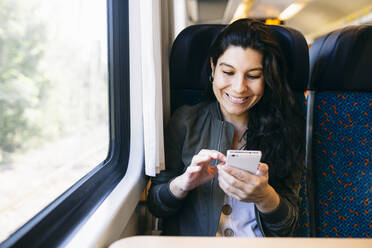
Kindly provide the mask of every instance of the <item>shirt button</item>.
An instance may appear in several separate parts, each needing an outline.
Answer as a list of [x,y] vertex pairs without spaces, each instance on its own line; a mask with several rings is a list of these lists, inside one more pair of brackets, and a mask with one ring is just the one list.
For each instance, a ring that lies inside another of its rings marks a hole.
[[232,211],[232,209],[230,205],[229,204],[225,204],[222,208],[222,210],[223,214],[228,215],[230,215]]
[[234,235],[234,231],[232,229],[228,228],[224,230],[224,236],[229,237],[233,237]]

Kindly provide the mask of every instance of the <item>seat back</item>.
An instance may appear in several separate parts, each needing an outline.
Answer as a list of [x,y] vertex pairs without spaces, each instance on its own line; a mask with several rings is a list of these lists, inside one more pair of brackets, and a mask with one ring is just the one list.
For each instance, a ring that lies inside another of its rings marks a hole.
[[372,26],[351,26],[330,33],[316,40],[310,50],[310,58],[311,78],[309,82],[309,89],[314,97],[312,137],[313,137],[312,155],[315,185],[315,208],[316,236],[323,237],[371,237],[371,224],[370,201],[372,190],[372,171],[369,163],[372,158],[371,146],[372,130],[371,116],[372,96]]
[[179,107],[186,104],[191,105],[207,100],[206,89],[210,72],[208,54],[208,50],[213,41],[225,25],[215,24],[205,24],[203,25],[195,25],[187,27],[178,35],[173,44],[171,51],[169,70],[170,70],[170,87],[171,113]]
[[[170,60],[170,79],[171,101],[171,113],[180,106],[186,104],[192,105],[207,99],[206,88],[209,82],[208,77],[211,73],[208,55],[208,50],[213,41],[225,25],[213,24],[207,24],[203,25],[196,25],[188,27],[179,34],[173,44]],[[302,34],[295,30],[287,27],[274,26],[269,26],[277,39],[283,51],[288,68],[288,73],[287,77],[291,87],[301,104],[305,102],[304,93],[308,81],[309,71],[308,48],[305,40]],[[307,193],[307,173],[305,168],[301,182],[301,186],[300,195],[302,199],[300,206],[300,219],[296,232],[296,236],[301,236],[305,237],[310,235],[309,204]]]

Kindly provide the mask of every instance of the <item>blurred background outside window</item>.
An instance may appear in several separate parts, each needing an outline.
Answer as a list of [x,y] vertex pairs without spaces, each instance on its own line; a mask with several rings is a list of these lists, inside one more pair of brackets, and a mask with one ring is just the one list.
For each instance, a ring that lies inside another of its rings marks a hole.
[[33,216],[106,158],[109,143],[108,132],[107,22],[106,0],[0,0],[0,7],[0,219],[0,242],[25,223]]

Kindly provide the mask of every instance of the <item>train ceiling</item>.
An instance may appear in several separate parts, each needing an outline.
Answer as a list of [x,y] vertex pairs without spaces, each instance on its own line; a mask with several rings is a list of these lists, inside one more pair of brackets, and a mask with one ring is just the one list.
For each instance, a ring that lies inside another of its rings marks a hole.
[[[270,18],[284,18],[286,25],[293,27],[301,31],[308,39],[312,39],[335,28],[348,24],[354,24],[353,22],[363,20],[363,23],[367,23],[372,24],[372,2],[369,0],[186,0],[190,23],[228,23],[237,18],[237,14],[241,17]],[[294,12],[288,17],[281,15],[289,6],[297,8],[297,12]]]

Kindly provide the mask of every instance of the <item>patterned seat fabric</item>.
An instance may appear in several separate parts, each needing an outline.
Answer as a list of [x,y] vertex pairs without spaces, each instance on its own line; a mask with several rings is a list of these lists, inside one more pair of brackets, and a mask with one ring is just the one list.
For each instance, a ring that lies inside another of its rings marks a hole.
[[372,191],[370,161],[372,157],[371,147],[372,127],[370,122],[372,101],[372,93],[355,93],[323,92],[316,95],[314,121],[315,125],[314,130],[314,158],[316,165],[315,177],[317,181],[316,196],[316,210],[317,236],[346,237],[369,237],[371,232],[370,226],[372,220],[369,205]]
[[354,26],[335,31],[320,39],[315,41],[310,51],[310,61],[312,72],[309,88],[315,92],[314,106],[313,139],[313,164],[315,184],[315,208],[316,236],[323,237],[371,237],[372,229],[371,203],[372,191],[372,172],[370,162],[372,158],[372,125],[371,121],[372,111],[372,46],[372,26]]
[[[180,106],[186,104],[192,105],[208,99],[208,96],[205,94],[210,73],[210,67],[208,55],[208,49],[212,42],[225,25],[212,24],[190,26],[181,32],[173,43],[170,60],[170,68],[171,112]],[[293,29],[281,26],[270,26],[282,48],[288,68],[288,77],[291,88],[295,91],[300,103],[304,102],[304,94],[308,80],[309,72],[309,61],[308,48],[305,40],[302,34]],[[308,201],[306,182],[308,177],[304,174],[301,183],[301,187],[300,196],[302,199],[300,207],[300,217],[298,227],[295,234],[297,236],[306,237],[310,235]]]

